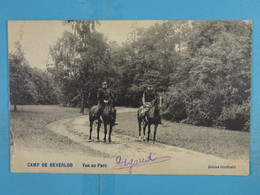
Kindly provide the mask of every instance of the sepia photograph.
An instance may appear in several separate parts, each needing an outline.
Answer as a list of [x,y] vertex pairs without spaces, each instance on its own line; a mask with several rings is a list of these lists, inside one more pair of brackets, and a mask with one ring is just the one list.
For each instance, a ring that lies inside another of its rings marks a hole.
[[252,21],[246,20],[73,20],[57,21],[53,20],[8,21],[10,139],[10,167],[12,172],[35,173],[78,173],[101,174],[190,175],[249,175],[249,170],[251,69],[252,41]]

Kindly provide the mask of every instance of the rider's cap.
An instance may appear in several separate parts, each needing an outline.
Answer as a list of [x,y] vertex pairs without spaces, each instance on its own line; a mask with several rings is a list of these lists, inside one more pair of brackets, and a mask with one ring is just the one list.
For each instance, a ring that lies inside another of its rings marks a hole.
[[108,82],[104,81],[103,80],[102,85],[106,85],[107,83]]

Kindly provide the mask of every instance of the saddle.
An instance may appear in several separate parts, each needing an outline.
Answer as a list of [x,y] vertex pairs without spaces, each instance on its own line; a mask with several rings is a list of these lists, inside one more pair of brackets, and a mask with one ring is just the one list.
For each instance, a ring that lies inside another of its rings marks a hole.
[[150,101],[149,103],[147,103],[141,107],[140,115],[141,117],[145,117],[146,113],[153,107],[153,105]]

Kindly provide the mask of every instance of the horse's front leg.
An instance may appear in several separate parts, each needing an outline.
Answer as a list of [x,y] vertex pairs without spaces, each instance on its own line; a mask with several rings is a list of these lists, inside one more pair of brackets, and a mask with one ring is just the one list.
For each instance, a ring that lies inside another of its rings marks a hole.
[[150,129],[151,125],[149,123],[148,125],[148,140],[147,140],[149,143],[150,135]]
[[111,137],[113,125],[110,125],[109,136],[109,143],[111,143]]
[[144,122],[143,129],[143,140],[146,141],[145,131],[147,124],[147,122]]
[[104,142],[106,142],[107,128],[107,124],[105,122],[104,124]]
[[99,142],[99,135],[101,124],[100,120],[99,122],[98,120],[97,133],[97,139]]
[[139,140],[141,140],[141,124],[142,120],[138,118],[138,122],[139,130]]
[[93,122],[94,121],[90,119],[89,122],[90,120],[90,131],[89,140],[91,140],[92,130]]
[[155,124],[154,127],[154,135],[153,140],[155,143],[156,139],[156,133],[158,125],[159,124]]

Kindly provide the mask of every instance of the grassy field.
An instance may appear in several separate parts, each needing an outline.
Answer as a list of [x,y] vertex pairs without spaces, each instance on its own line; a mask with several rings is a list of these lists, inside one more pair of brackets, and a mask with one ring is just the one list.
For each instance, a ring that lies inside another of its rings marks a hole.
[[[175,146],[184,148],[204,153],[209,154],[215,155],[224,158],[231,158],[235,159],[240,158],[249,159],[249,132],[243,132],[227,130],[220,129],[209,127],[192,126],[192,125],[178,123],[174,123],[167,121],[163,121],[164,125],[158,127],[157,132],[156,138],[158,142],[168,144]],[[136,115],[135,111],[130,113],[122,113],[118,115],[118,119],[119,125],[115,128],[114,132],[128,135],[136,137],[139,135]],[[154,136],[153,135],[154,130],[152,126],[150,135]],[[148,131],[146,130],[146,136]]]
[[46,129],[46,125],[57,120],[78,116],[82,115],[79,112],[79,108],[69,108],[57,106],[37,105],[28,105],[24,106],[18,106],[18,110],[15,112],[12,110],[10,110],[10,128],[12,132],[13,136],[14,143],[20,147],[29,149],[38,148],[50,151],[59,148],[60,151],[73,151],[73,147],[74,149],[76,144],[78,148],[84,150],[84,147],[72,141],[68,138],[63,136],[58,135]]

